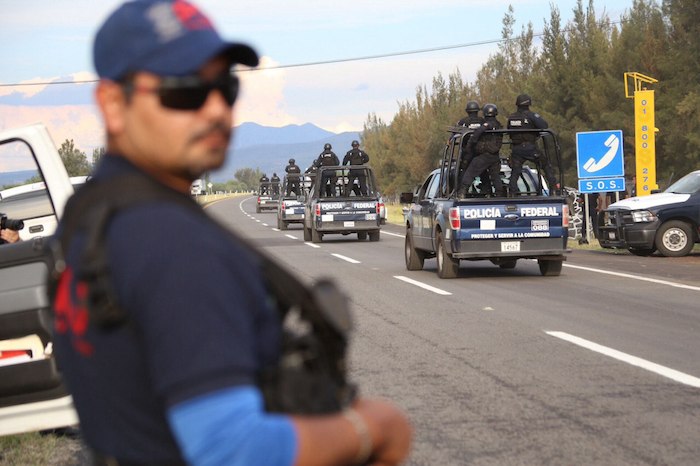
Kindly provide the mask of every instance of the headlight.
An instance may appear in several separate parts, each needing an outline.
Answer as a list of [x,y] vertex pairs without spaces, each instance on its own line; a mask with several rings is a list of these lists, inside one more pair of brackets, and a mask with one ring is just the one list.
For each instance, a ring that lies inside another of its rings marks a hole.
[[656,220],[657,218],[655,214],[649,211],[645,210],[632,211],[632,218],[634,222],[651,222]]

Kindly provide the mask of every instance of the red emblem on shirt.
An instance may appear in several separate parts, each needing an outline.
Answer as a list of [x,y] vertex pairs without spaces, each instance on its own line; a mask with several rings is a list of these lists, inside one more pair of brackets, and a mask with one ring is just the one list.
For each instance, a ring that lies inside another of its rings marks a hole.
[[72,268],[67,268],[61,275],[59,279],[54,305],[55,313],[55,328],[58,333],[65,334],[70,332],[71,336],[71,343],[76,351],[85,356],[90,356],[94,352],[94,348],[92,344],[86,340],[86,334],[89,322],[89,315],[87,307],[88,285],[84,282],[79,282],[75,283],[75,297],[71,292],[71,286],[74,282],[74,276]]

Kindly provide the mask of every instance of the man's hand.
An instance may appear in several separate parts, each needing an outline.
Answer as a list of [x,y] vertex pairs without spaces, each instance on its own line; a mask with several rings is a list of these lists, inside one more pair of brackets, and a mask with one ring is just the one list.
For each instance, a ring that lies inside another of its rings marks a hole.
[[15,243],[19,241],[20,239],[19,232],[15,231],[16,230],[5,229],[1,229],[0,232],[0,239],[1,239],[8,243]]

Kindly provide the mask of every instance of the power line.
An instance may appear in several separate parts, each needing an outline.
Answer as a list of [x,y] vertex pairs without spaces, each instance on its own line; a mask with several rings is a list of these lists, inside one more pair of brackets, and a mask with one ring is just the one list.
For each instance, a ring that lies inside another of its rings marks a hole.
[[[334,64],[394,57],[427,53],[486,45],[519,40],[520,36],[516,37],[504,39],[493,39],[462,44],[450,45],[423,49],[419,49],[381,54],[347,58],[335,59],[311,62],[264,67],[241,69],[236,72],[257,72],[271,70],[296,68]],[[82,84],[95,83],[99,81],[97,78],[92,80],[66,81],[45,82],[0,84],[0,87],[9,87],[43,85]],[[540,37],[544,35],[544,32],[532,33],[532,37]],[[609,25],[617,25],[623,21],[609,21]]]

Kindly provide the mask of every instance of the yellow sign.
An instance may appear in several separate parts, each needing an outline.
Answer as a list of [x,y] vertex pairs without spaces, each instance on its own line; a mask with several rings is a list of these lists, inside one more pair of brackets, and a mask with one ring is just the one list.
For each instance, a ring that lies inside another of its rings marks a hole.
[[637,90],[634,92],[635,110],[635,144],[636,150],[635,154],[636,170],[636,192],[637,196],[651,195],[651,191],[658,188],[656,181],[655,142],[655,124],[654,101],[654,90]]

